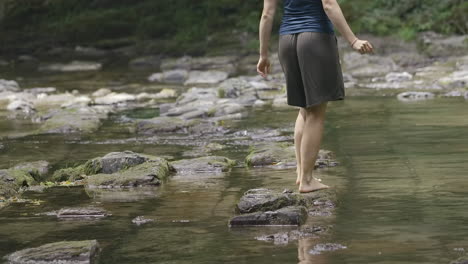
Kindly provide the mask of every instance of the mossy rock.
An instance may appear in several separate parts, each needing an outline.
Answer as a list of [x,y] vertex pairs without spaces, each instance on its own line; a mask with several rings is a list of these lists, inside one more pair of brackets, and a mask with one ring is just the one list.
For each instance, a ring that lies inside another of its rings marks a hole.
[[304,206],[307,208],[312,208],[322,203],[320,202],[329,201],[333,204],[336,202],[336,197],[331,190],[322,190],[304,194],[288,192],[280,192],[271,190],[269,189],[261,188],[259,189],[251,189],[244,193],[236,207],[236,211],[241,214],[257,212],[273,211],[289,206]]
[[107,174],[101,173],[90,176],[86,179],[88,188],[104,188],[127,187],[152,186],[160,185],[161,182],[168,177],[171,171],[171,166],[164,158],[156,158],[140,164],[111,174]]
[[235,164],[236,166],[236,161],[222,156],[207,156],[203,157],[189,159],[184,159],[172,162],[170,163],[175,169],[178,174],[187,174],[213,172],[224,172],[229,171]]
[[59,133],[65,134],[72,133],[91,133],[97,131],[101,124],[101,119],[106,117],[106,114],[98,113],[96,110],[89,107],[83,107],[81,108],[73,108],[57,110],[52,111],[46,115],[46,119],[39,129],[34,133],[38,134]]
[[30,186],[37,184],[35,180],[31,175],[28,169],[5,169],[0,171],[0,196],[7,198],[17,195],[21,187],[25,187]]
[[53,181],[57,182],[66,181],[74,181],[83,179],[84,175],[86,175],[85,170],[85,165],[78,165],[80,166],[67,168],[56,170],[50,180]]

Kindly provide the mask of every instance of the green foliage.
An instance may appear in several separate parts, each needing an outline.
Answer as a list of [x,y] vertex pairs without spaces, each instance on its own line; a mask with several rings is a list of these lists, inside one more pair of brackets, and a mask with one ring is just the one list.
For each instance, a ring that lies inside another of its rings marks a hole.
[[[205,53],[222,46],[234,47],[241,46],[247,50],[256,50],[258,45],[255,41],[243,41],[238,37],[244,32],[251,38],[256,39],[263,1],[207,0],[35,0],[10,1],[7,6],[5,18],[1,21],[0,34],[10,39],[17,39],[24,42],[28,39],[36,41],[95,45],[106,42],[105,46],[115,46],[111,40],[120,41],[124,44],[139,43],[149,39],[156,39],[159,43],[150,49],[166,53]],[[418,32],[431,30],[443,33],[468,34],[467,16],[468,10],[468,1],[461,0],[339,0],[343,11],[355,32],[383,35],[395,34],[405,39],[413,39]],[[274,31],[278,29],[283,8],[279,7],[275,16]]]

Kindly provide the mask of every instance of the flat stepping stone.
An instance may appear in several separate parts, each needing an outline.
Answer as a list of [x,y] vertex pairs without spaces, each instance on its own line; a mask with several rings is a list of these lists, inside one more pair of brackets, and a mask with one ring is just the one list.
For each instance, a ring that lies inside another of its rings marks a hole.
[[189,159],[184,159],[176,161],[170,163],[175,169],[177,174],[193,174],[197,173],[218,172],[216,173],[229,171],[236,163],[236,161],[230,159],[222,156],[207,156],[203,157]]
[[4,257],[5,260],[10,264],[58,264],[56,263],[65,264],[88,264],[95,263],[94,261],[97,257],[100,251],[99,243],[95,240],[86,240],[84,241],[65,241],[46,244],[38,247],[25,249],[15,252]]

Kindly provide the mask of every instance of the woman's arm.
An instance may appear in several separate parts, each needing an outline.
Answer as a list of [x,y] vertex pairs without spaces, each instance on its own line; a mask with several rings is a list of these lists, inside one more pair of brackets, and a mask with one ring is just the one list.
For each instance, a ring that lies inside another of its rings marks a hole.
[[273,22],[277,4],[277,0],[264,0],[264,5],[259,25],[259,35],[260,47],[259,54],[260,52],[260,57],[259,61],[257,65],[257,72],[264,77],[269,73],[270,69],[270,63],[268,57],[268,46],[271,34]]
[[373,46],[367,41],[358,39],[352,31],[347,22],[337,1],[338,0],[322,0],[324,10],[328,17],[344,38],[349,42],[353,49],[357,50],[361,53],[368,53],[373,52]]

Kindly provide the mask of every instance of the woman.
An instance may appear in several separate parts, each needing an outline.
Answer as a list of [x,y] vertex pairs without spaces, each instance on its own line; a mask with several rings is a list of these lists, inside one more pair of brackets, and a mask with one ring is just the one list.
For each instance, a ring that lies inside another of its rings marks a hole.
[[[336,38],[334,33],[333,26],[337,28],[353,49],[363,54],[373,52],[373,47],[368,41],[358,39],[348,25],[336,0],[283,0],[284,12],[280,28],[279,49],[278,55],[286,80],[288,105],[300,107],[299,113],[295,124],[294,139],[297,164],[297,177],[296,184],[299,184],[299,192],[310,192],[330,187],[321,183],[312,176],[313,171],[322,138],[325,114],[328,101],[340,100],[344,99],[344,88]],[[260,57],[257,67],[257,71],[261,76],[266,77],[270,70],[270,62],[268,58],[268,43],[270,38],[277,0],[264,0],[264,6],[259,28],[260,48]]]

